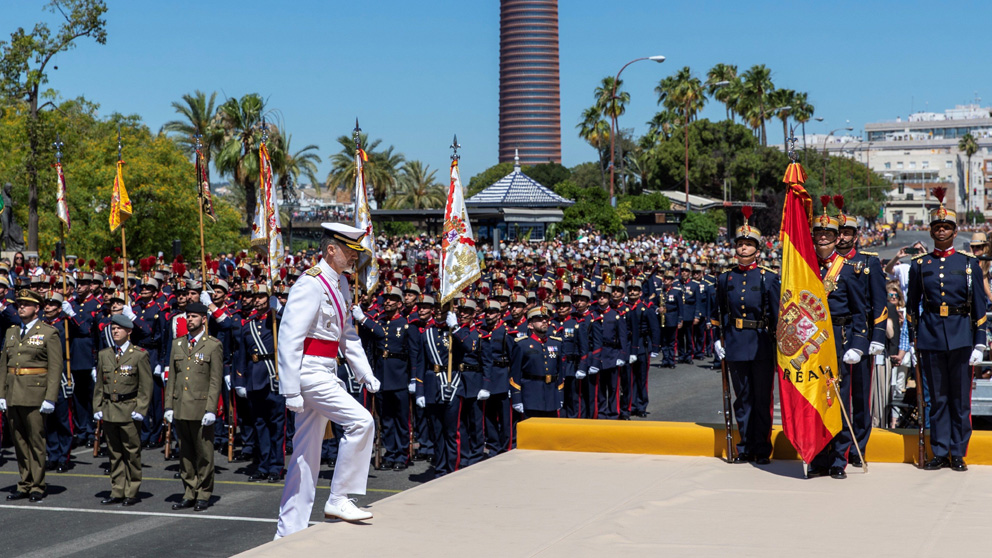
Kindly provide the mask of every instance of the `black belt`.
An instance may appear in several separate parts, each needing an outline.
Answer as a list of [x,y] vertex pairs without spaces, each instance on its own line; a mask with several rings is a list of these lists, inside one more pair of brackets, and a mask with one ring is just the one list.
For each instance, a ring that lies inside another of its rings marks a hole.
[[551,384],[553,381],[557,380],[557,374],[551,375],[539,375],[524,373],[523,378],[532,380],[541,381],[547,384]]
[[275,360],[275,354],[251,354],[251,361],[256,363],[262,361],[271,360]]
[[751,320],[740,318],[733,318],[733,325],[735,328],[740,330],[745,329],[760,329],[765,328],[766,325],[764,320]]
[[481,369],[480,365],[463,363],[458,366],[458,370],[463,371],[480,371]]
[[617,341],[604,341],[603,344],[605,347],[616,348],[622,348],[621,344]]
[[582,356],[578,355],[565,355],[565,361],[567,362],[576,363],[580,362]]
[[138,391],[126,394],[112,393],[107,395],[110,401],[115,403],[127,401],[136,398],[138,394]]
[[406,360],[408,356],[406,353],[392,353],[386,349],[381,356],[387,359],[391,358],[396,359]]
[[498,359],[494,360],[493,365],[497,367],[504,368],[509,367],[510,365],[510,361],[511,360],[503,358],[505,359]]
[[853,317],[849,314],[845,315],[831,315],[832,324],[835,326],[845,326],[851,324],[853,321]]
[[953,306],[944,304],[940,304],[933,302],[928,302],[925,307],[929,312],[935,313],[942,317],[945,317],[951,315],[970,315],[970,309],[967,305],[963,306]]

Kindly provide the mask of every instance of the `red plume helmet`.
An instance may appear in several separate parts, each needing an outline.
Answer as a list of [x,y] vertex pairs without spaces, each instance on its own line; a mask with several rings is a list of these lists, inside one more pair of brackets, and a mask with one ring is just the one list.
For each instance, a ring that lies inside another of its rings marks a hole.
[[561,279],[556,279],[555,282],[555,290],[557,291],[561,291],[564,284],[563,280]]
[[820,196],[820,200],[823,207],[824,212],[826,212],[829,205],[831,201],[831,196],[826,194]]
[[413,272],[417,274],[421,274],[422,268],[421,264],[420,263],[416,263],[413,268]]
[[281,267],[279,270],[279,275],[281,279],[285,280],[288,274],[288,269],[285,267]]
[[753,208],[748,205],[746,205],[742,207],[742,213],[744,216],[745,220],[749,220],[751,217],[753,212]]
[[97,266],[97,262],[93,259],[90,259],[88,263],[91,272],[92,271],[96,271]]
[[843,213],[844,205],[845,203],[843,195],[833,195],[833,201],[834,205]]
[[176,260],[177,261],[181,263],[184,263],[184,258],[182,254],[178,254],[180,255],[177,255]]
[[539,287],[537,290],[537,297],[541,302],[545,301],[548,297],[548,289],[545,287]]
[[145,273],[149,272],[150,268],[150,266],[148,260],[143,258],[144,259],[139,259],[139,266],[142,272]]
[[105,256],[103,259],[103,263],[106,265],[111,265],[113,262],[113,258],[110,256]]
[[123,264],[119,263],[115,263],[117,264],[114,264],[113,269],[115,272],[124,270],[123,269]]
[[426,277],[422,275],[418,275],[416,278],[416,282],[418,286],[421,290],[423,290],[427,284]]
[[479,292],[483,295],[482,296],[488,297],[491,291],[491,290],[488,286],[484,285],[483,285],[479,288]]
[[61,269],[61,263],[57,261],[56,260],[53,264],[53,269],[56,271],[60,271]]
[[560,278],[564,276],[566,271],[563,267],[558,267],[556,270],[556,276]]
[[934,196],[942,205],[946,194],[946,187],[934,187],[932,190]]
[[119,247],[115,247],[115,253],[119,255],[121,254],[121,248]]
[[435,277],[432,282],[432,286],[435,292],[439,291],[441,287],[441,281],[440,277]]
[[510,275],[506,277],[505,283],[507,288],[512,291],[513,288],[516,280],[515,276],[511,275]]

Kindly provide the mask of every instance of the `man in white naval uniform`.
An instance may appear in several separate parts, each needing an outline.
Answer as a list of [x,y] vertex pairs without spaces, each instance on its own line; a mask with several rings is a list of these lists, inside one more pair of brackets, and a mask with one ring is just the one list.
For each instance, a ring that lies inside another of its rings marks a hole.
[[281,502],[276,539],[307,528],[311,516],[319,470],[321,446],[326,424],[329,419],[343,428],[344,436],[340,441],[330,494],[324,509],[325,518],[359,521],[371,518],[372,514],[355,506],[348,494],[365,495],[374,435],[374,424],[370,413],[351,396],[336,373],[339,344],[356,377],[370,392],[375,393],[379,387],[352,321],[350,289],[346,280],[341,280],[341,273],[354,265],[363,248],[360,243],[365,231],[340,223],[321,223],[325,230],[320,247],[322,259],[296,282],[289,292],[278,333],[278,368],[280,393],[285,396],[287,409],[296,412],[296,432]]

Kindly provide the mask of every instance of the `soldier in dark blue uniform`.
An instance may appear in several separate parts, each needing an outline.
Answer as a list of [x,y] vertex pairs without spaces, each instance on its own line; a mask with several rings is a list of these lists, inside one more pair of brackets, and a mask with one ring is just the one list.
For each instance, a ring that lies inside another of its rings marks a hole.
[[135,315],[150,325],[150,335],[133,342],[148,353],[150,362],[153,369],[154,389],[147,415],[145,416],[141,430],[141,444],[147,449],[158,447],[162,440],[164,409],[164,383],[163,370],[165,366],[165,352],[162,347],[162,342],[165,336],[165,310],[154,300],[158,296],[158,281],[146,274],[139,283],[139,297],[133,305]]
[[565,295],[558,298],[555,302],[556,317],[552,322],[549,330],[554,335],[562,340],[562,350],[565,356],[563,365],[564,383],[562,416],[569,418],[579,418],[579,399],[578,382],[585,378],[587,373],[585,369],[586,363],[582,357],[589,352],[589,341],[585,329],[581,325],[581,319],[575,314],[570,296]]
[[[865,452],[872,427],[871,395],[875,365],[875,356],[884,354],[887,341],[885,325],[888,318],[884,271],[876,254],[858,251],[857,246],[859,231],[857,219],[842,212],[838,217],[839,225],[839,232],[836,250],[854,270],[865,293],[865,297],[868,304],[867,311],[868,326],[870,334],[869,354],[853,367],[851,386],[852,396],[852,407],[849,411],[856,442],[863,456]],[[857,452],[850,452],[849,461],[852,466],[858,467],[862,465]],[[835,205],[842,210],[844,205],[842,196],[834,196]]]
[[731,378],[736,396],[733,406],[740,436],[734,463],[748,463],[767,464],[773,448],[771,442],[773,393],[777,354],[775,339],[780,298],[780,283],[778,275],[768,269],[757,265],[756,258],[761,237],[760,231],[748,225],[746,216],[744,225],[736,229],[735,248],[738,263],[717,277],[715,292],[716,304],[711,313],[711,325],[718,338],[713,345],[717,357],[725,362]]
[[589,306],[593,295],[586,287],[579,287],[574,290],[573,301],[574,310],[573,315],[578,325],[579,335],[583,341],[579,344],[585,348],[581,353],[577,371],[584,371],[583,378],[576,378],[576,390],[578,398],[577,418],[595,418],[598,411],[596,399],[596,379],[592,374],[589,367],[593,364],[591,331],[593,316]]
[[935,470],[948,467],[956,471],[966,471],[967,466],[964,460],[971,435],[971,391],[973,375],[971,367],[981,361],[987,346],[985,323],[988,305],[978,260],[969,253],[958,252],[952,247],[957,234],[955,213],[943,207],[943,190],[933,189],[942,205],[931,212],[930,234],[935,243],[933,252],[915,257],[910,265],[907,305],[911,322],[911,336],[915,336],[916,353],[930,394],[930,444],[934,457],[925,464],[925,470]]
[[649,358],[656,358],[660,350],[661,336],[657,308],[652,301],[645,301],[642,297],[642,283],[634,279],[628,286],[628,299],[630,305],[626,313],[631,340],[630,365],[630,380],[628,393],[621,393],[621,414],[643,417],[647,416],[648,396],[648,372],[650,363]]
[[[869,344],[866,316],[867,304],[865,292],[851,266],[845,265],[846,261],[835,250],[839,225],[837,219],[829,216],[825,213],[815,218],[812,233],[824,287],[828,295],[828,302],[840,372],[840,399],[846,409],[850,409],[851,378],[853,366],[858,364],[867,353]],[[846,479],[845,469],[852,442],[850,430],[846,421],[842,429],[813,460],[807,472],[808,477],[828,475],[836,479]]]
[[627,365],[629,357],[629,338],[626,319],[610,305],[610,286],[604,282],[599,288],[598,305],[594,310],[597,314],[591,324],[591,344],[593,359],[589,371],[598,376],[597,403],[597,419],[619,419],[619,369]]
[[67,323],[70,342],[70,368],[74,384],[73,411],[74,431],[78,443],[92,447],[94,432],[94,424],[92,420],[92,399],[95,379],[96,353],[91,332],[91,326],[100,308],[100,302],[91,295],[91,274],[85,274],[87,279],[77,281],[76,296],[62,307],[70,319]]
[[675,282],[675,272],[669,269],[663,273],[663,285],[658,292],[660,333],[661,337],[662,367],[675,368],[678,333],[682,327],[682,304],[683,296],[680,286]]
[[425,408],[425,421],[429,424],[428,430],[433,436],[433,462],[435,479],[457,470],[461,466],[460,437],[460,423],[462,400],[464,386],[456,369],[452,370],[451,382],[448,381],[448,352],[451,344],[446,324],[431,319],[420,321],[423,365],[425,369],[422,380],[422,395]]
[[697,285],[697,298],[703,318],[693,326],[694,354],[694,359],[700,360],[711,355],[711,335],[709,335],[710,323],[706,318],[712,314],[712,304],[715,299],[714,292],[714,284],[706,279],[703,266],[696,263],[693,267],[692,279]]
[[376,394],[381,418],[382,438],[385,449],[384,468],[392,468],[398,471],[407,468],[410,435],[409,386],[414,382],[415,396],[421,395],[422,382],[417,382],[417,378],[422,378],[420,350],[417,326],[411,327],[401,311],[402,292],[394,286],[386,290],[383,313],[377,322],[368,318],[361,323],[361,327],[369,329],[376,341],[376,346],[373,367],[375,375],[381,383],[381,390]]
[[[72,438],[72,427],[70,423],[69,401],[73,394],[73,386],[69,377],[69,372],[63,363],[63,370],[61,376],[61,384],[55,404],[55,411],[44,416],[47,444],[47,468],[62,473],[67,472],[70,467],[70,454]],[[65,316],[62,312],[63,300],[62,294],[52,293],[45,298],[42,319],[46,323],[54,327],[58,332],[60,345],[65,348]]]
[[549,333],[550,318],[544,306],[537,306],[527,312],[528,325],[532,331],[531,335],[517,339],[511,350],[512,357],[510,386],[513,409],[524,418],[535,417],[557,417],[563,404],[564,376],[563,372],[564,354],[561,348],[561,339]]
[[461,467],[467,467],[482,460],[484,446],[484,431],[481,401],[485,402],[492,394],[484,387],[488,384],[484,378],[487,368],[484,364],[484,356],[479,334],[473,325],[477,305],[473,300],[463,298],[458,301],[457,316],[450,312],[446,318],[446,324],[452,332],[451,337],[452,367],[459,372],[461,383],[462,403],[459,430]]
[[484,400],[483,411],[487,458],[507,451],[511,448],[512,418],[509,396],[509,383],[510,345],[513,341],[509,335],[506,324],[500,319],[502,304],[497,300],[490,300],[486,305],[484,322],[480,332],[480,338],[485,356],[482,363],[489,369],[483,374],[484,389],[489,392],[489,397]]
[[248,407],[243,409],[243,421],[252,421],[257,435],[259,459],[258,468],[248,479],[253,482],[277,482],[281,479],[285,458],[284,450],[286,413],[285,398],[279,394],[273,333],[275,314],[269,307],[269,295],[267,285],[256,283],[251,291],[256,313],[241,328],[239,335],[237,360],[232,384],[238,396],[248,401]]
[[681,315],[682,327],[678,328],[677,335],[678,362],[692,364],[696,350],[695,345],[697,341],[694,336],[694,332],[701,320],[703,313],[699,294],[700,285],[691,279],[691,264],[687,262],[682,264],[681,277],[679,283],[681,298]]

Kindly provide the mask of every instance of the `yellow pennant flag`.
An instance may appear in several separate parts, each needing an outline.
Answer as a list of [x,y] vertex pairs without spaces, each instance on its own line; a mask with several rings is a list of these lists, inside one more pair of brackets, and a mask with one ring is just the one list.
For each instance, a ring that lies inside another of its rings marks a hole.
[[109,222],[111,232],[115,231],[132,215],[132,206],[127,193],[123,179],[122,170],[124,162],[119,160],[117,163],[117,169],[112,192],[111,207]]

